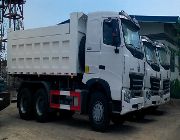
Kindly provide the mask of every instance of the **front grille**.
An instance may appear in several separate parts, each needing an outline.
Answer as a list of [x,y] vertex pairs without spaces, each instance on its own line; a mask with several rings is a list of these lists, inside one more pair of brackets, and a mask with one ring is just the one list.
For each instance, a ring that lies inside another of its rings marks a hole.
[[151,77],[150,79],[151,89],[153,91],[158,91],[160,88],[160,79],[155,77]]
[[152,91],[151,94],[151,96],[155,96],[160,95],[158,91]]
[[131,73],[129,76],[130,78],[130,90],[142,90],[143,86],[143,79],[144,75],[140,74]]
[[169,91],[170,93],[170,79],[165,79],[167,80],[163,80],[163,86],[164,94],[168,93]]
[[133,90],[131,93],[132,98],[142,97],[143,95],[141,90]]

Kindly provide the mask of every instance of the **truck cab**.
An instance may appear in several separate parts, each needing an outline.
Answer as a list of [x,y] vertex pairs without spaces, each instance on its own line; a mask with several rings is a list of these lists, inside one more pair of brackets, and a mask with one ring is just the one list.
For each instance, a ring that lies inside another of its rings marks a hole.
[[156,46],[153,41],[151,41],[148,37],[144,36],[141,36],[142,40],[144,49],[145,59],[145,69],[144,86],[144,93],[143,91],[144,99],[144,107],[147,108],[152,106],[156,106],[160,105],[160,91],[159,93],[160,87],[160,66],[158,62],[158,58],[156,54]]
[[85,59],[85,66],[86,71],[83,77],[83,81],[86,85],[90,82],[96,82],[96,83],[100,82],[107,86],[109,92],[113,107],[111,112],[123,115],[136,110],[143,108],[144,99],[142,91],[143,86],[144,72],[144,66],[143,59],[144,57],[141,44],[139,33],[140,27],[137,21],[128,16],[124,11],[118,13],[114,12],[101,12],[93,13],[88,15],[87,27]]
[[160,93],[162,98],[161,99],[161,104],[163,104],[169,101],[170,99],[170,52],[167,46],[164,44],[157,41],[155,43],[156,45],[156,49],[158,57],[158,59],[160,66],[160,73],[161,71],[160,80],[161,78]]

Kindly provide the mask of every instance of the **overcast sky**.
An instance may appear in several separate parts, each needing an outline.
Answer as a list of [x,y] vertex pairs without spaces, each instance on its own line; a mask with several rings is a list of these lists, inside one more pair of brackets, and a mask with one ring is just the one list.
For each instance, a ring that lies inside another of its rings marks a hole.
[[143,15],[154,15],[175,16],[180,16],[180,0],[25,0],[27,1],[25,5],[24,11],[24,15],[25,19],[24,18],[25,29],[30,28],[46,26],[54,25],[60,22],[69,18],[69,13],[74,12],[81,11],[86,13],[98,11],[119,11],[123,10],[127,12],[128,14]]

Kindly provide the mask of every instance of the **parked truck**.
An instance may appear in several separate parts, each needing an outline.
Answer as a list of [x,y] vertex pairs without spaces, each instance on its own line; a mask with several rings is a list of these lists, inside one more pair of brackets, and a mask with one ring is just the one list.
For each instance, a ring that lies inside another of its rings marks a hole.
[[2,77],[0,77],[0,111],[4,109],[10,105],[10,94],[7,90],[7,88],[6,83]]
[[168,103],[166,102],[170,101],[170,52],[167,46],[164,44],[158,41],[155,42],[156,46],[156,49],[157,53],[160,66],[161,75],[160,76],[161,81],[160,90],[160,94],[162,98],[161,99],[161,104]]
[[147,37],[145,36],[141,36],[144,48],[145,58],[145,69],[144,86],[144,107],[147,108],[153,106],[159,106],[161,101],[160,92],[160,66],[158,60],[158,58],[156,54],[156,44]]
[[15,31],[9,30],[8,35],[7,65],[9,74],[22,79],[22,83],[18,89],[17,105],[21,119],[29,119],[34,113],[38,122],[42,122],[47,121],[49,113],[59,111],[64,112],[59,115],[67,114],[71,115],[75,112],[82,114],[88,114],[91,125],[94,130],[103,131],[107,129],[111,120],[115,123],[121,122],[122,116],[130,112],[142,109],[144,102],[143,94],[144,64],[143,58],[144,58],[142,47],[139,34],[140,27],[137,21],[133,19],[123,11],[119,12],[99,12],[91,13],[87,15],[83,13],[71,13],[70,19],[55,26],[24,30],[20,31]]

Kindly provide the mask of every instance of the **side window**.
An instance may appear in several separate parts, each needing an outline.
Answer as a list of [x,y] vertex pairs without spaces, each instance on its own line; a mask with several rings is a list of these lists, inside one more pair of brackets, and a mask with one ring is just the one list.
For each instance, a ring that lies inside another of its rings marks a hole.
[[116,46],[120,44],[120,36],[119,23],[117,19],[106,19],[105,21],[104,19],[103,26],[103,43],[107,45]]

